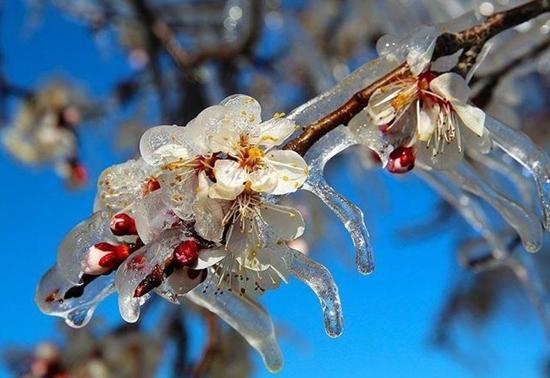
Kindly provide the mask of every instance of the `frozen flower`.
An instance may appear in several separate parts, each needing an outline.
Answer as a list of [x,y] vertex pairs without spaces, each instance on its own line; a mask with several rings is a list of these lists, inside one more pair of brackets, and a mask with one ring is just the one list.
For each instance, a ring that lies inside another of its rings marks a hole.
[[[477,107],[468,104],[469,89],[466,80],[456,73],[438,73],[431,70],[429,60],[426,55],[413,54],[408,56],[409,72],[390,83],[377,89],[372,95],[366,108],[367,120],[360,117],[350,124],[359,133],[375,133],[363,129],[375,127],[385,143],[381,147],[374,144],[374,149],[381,154],[388,170],[395,173],[404,173],[413,168],[415,158],[430,166],[443,169],[452,167],[463,157],[464,147],[480,149],[488,143],[488,134],[485,128],[485,113]],[[388,143],[393,148],[387,149]]]
[[227,110],[219,126],[218,132],[212,136],[210,148],[214,151],[226,154],[228,159],[218,159],[214,166],[215,183],[210,189],[210,196],[214,198],[233,200],[246,189],[262,193],[281,195],[296,191],[306,180],[308,173],[307,165],[302,157],[294,151],[274,149],[292,134],[296,129],[294,122],[284,117],[276,117],[265,122],[261,122],[261,108],[257,101],[250,97],[242,95],[236,95],[225,99],[222,103]]

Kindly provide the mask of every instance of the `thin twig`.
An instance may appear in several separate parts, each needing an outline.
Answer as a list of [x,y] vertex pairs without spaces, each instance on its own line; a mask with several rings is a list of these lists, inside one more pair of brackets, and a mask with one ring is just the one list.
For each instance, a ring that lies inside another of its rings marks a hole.
[[[484,22],[456,33],[444,33],[437,38],[432,61],[442,56],[453,54],[462,49],[472,51],[480,51],[486,41],[499,33],[516,26],[550,10],[550,0],[535,0],[518,7],[505,11],[497,13],[487,18]],[[393,71],[356,93],[345,103],[335,110],[306,127],[302,134],[286,144],[283,149],[294,150],[303,156],[314,143],[326,134],[340,125],[347,125],[351,119],[367,106],[370,96],[379,88],[392,82],[409,73],[409,68],[405,62]],[[468,59],[468,66],[476,56],[472,54]],[[465,67],[457,69],[463,74],[467,71]]]
[[192,378],[200,378],[205,377],[210,367],[213,358],[218,351],[219,337],[218,319],[215,314],[203,308],[202,313],[206,322],[208,338],[202,355],[193,369]]

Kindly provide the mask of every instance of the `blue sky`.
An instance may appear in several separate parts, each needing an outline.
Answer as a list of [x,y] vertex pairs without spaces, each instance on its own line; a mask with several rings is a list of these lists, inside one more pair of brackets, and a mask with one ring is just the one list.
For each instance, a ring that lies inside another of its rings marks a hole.
[[[438,203],[437,196],[414,177],[396,179],[387,175],[369,176],[358,185],[348,170],[340,170],[329,178],[342,192],[359,203],[364,210],[373,236],[377,265],[375,273],[368,277],[360,276],[349,263],[352,257],[351,243],[337,222],[330,222],[331,238],[322,239],[318,253],[319,259],[331,269],[340,287],[345,318],[345,332],[339,339],[331,339],[324,334],[318,301],[307,287],[296,281],[265,296],[264,303],[283,330],[281,337],[286,366],[279,377],[302,377],[312,373],[316,378],[333,377],[467,377],[473,374],[447,355],[428,346],[428,338],[440,305],[458,268],[452,254],[458,233],[446,227],[430,238],[406,242],[396,238],[398,228],[424,220]],[[34,288],[41,275],[54,261],[56,248],[65,233],[76,223],[90,214],[94,193],[93,185],[77,193],[67,192],[57,177],[49,169],[29,169],[20,165],[0,150],[0,220],[3,247],[0,269],[4,291],[0,314],[0,348],[10,345],[31,345],[43,339],[58,340],[57,321],[40,313],[33,303]],[[94,96],[104,95],[121,76],[130,72],[125,59],[116,48],[103,55],[86,29],[46,7],[43,20],[33,28],[29,28],[23,1],[6,1],[1,27],[1,47],[4,54],[4,73],[16,84],[32,89],[52,73],[61,74],[86,84]],[[527,307],[520,317],[514,315],[514,311],[504,311],[493,319],[487,327],[474,330],[463,329],[470,350],[487,356],[488,369],[484,375],[503,377],[539,377],[545,351],[543,333],[538,320],[526,301],[509,305]],[[105,138],[106,132],[89,125],[84,134],[83,157],[95,179],[103,168],[124,158],[122,154],[114,153]],[[100,308],[98,314],[113,321],[120,319],[111,299]],[[254,357],[258,365],[256,377],[271,377]],[[464,229],[460,221],[452,221],[453,228]],[[8,375],[0,366],[0,378]]]

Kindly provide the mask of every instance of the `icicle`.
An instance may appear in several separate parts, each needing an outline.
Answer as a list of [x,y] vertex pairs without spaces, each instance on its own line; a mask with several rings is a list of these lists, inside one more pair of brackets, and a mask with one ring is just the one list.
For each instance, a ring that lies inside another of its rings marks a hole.
[[81,268],[81,263],[83,256],[87,253],[88,249],[97,243],[107,241],[112,235],[109,224],[110,224],[111,213],[107,211],[98,211],[89,218],[79,224],[70,231],[63,240],[58,250],[57,257],[57,270],[65,279],[74,284],[80,284],[82,271]]
[[288,249],[289,258],[290,272],[310,287],[316,294],[320,302],[323,313],[325,330],[330,337],[339,337],[343,331],[343,316],[338,289],[334,281],[332,276],[326,267],[310,259],[299,251]]
[[480,197],[496,209],[501,215],[516,231],[521,238],[525,248],[531,252],[535,252],[539,250],[542,244],[543,235],[540,223],[535,215],[525,209],[514,201],[497,192],[464,161],[453,171],[442,172],[445,176],[454,181],[464,189]]
[[550,159],[544,150],[531,141],[529,137],[520,131],[509,127],[503,124],[491,117],[487,115],[485,126],[490,133],[491,137],[497,145],[509,155],[530,171],[534,178],[544,214],[544,228],[550,231]]
[[[434,171],[415,170],[415,173],[428,183],[431,186],[446,200],[454,206],[461,215],[475,230],[479,232],[488,243],[496,260],[499,260],[508,255],[508,250],[502,242],[496,232],[492,229],[484,211],[475,198],[470,195],[448,181],[441,174]],[[460,256],[463,264],[468,265],[472,257],[468,256]]]
[[[59,274],[58,270],[54,267],[45,274],[38,285],[35,296],[35,300],[40,310],[46,314],[57,316],[63,318],[68,325],[74,328],[80,328],[88,324],[97,306],[101,301],[114,292],[114,279],[113,275],[105,276],[100,276],[86,286],[81,288],[65,280],[63,276]],[[74,290],[76,293],[71,294],[69,290]]]
[[273,322],[265,310],[258,304],[246,296],[241,296],[230,291],[225,291],[219,295],[215,295],[208,291],[204,293],[202,284],[184,296],[193,302],[203,307],[216,314],[244,337],[250,345],[258,351],[262,357],[265,365],[267,369],[273,372],[281,370],[283,363],[282,355],[277,342]]
[[349,147],[357,144],[352,133],[345,127],[341,126],[330,132],[312,147],[305,156],[310,168],[310,173],[303,189],[310,191],[322,200],[340,219],[352,238],[356,252],[356,262],[359,272],[366,274],[371,273],[374,269],[374,261],[372,249],[369,242],[370,238],[369,233],[364,222],[362,211],[356,206],[338,193],[331,187],[328,184],[323,177],[324,169],[327,162],[335,155]]
[[512,182],[516,187],[522,199],[526,202],[529,207],[533,207],[534,203],[531,188],[529,182],[526,181],[524,176],[510,165],[498,158],[495,158],[489,155],[482,154],[474,150],[469,150],[467,154],[468,156],[488,169],[488,173],[492,171],[497,172],[505,178]]

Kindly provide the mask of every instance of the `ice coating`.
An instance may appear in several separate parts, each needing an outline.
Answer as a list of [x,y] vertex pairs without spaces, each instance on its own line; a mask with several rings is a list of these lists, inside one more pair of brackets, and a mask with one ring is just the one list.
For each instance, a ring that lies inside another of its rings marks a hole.
[[464,189],[480,197],[497,210],[501,215],[516,231],[522,240],[522,242],[527,251],[534,252],[538,251],[542,245],[543,232],[539,221],[535,214],[528,211],[511,199],[498,192],[483,178],[476,173],[469,164],[463,161],[456,170],[443,172],[445,176],[454,181]]
[[142,241],[146,244],[153,240],[161,231],[169,227],[178,220],[178,219],[163,202],[163,194],[161,189],[150,193],[134,204],[131,208],[130,214],[135,220],[138,234]]
[[52,267],[41,279],[36,289],[35,300],[40,310],[45,314],[57,316],[63,318],[68,325],[74,328],[79,328],[85,326],[90,320],[98,304],[109,295],[114,292],[114,275],[104,276],[100,276],[83,288],[81,295],[74,294],[75,296],[68,298],[64,297],[70,288],[75,288],[73,284],[67,281],[58,271],[56,267]]
[[128,257],[118,269],[116,273],[115,284],[119,296],[118,301],[119,308],[121,315],[125,321],[132,323],[138,320],[140,312],[140,307],[147,298],[146,297],[136,298],[134,294],[137,287],[147,276],[156,270],[162,275],[166,260],[172,254],[174,249],[180,242],[184,240],[184,235],[182,231],[178,229],[171,229],[161,233],[156,240],[138,250]]
[[[449,202],[474,229],[478,231],[491,247],[492,252],[496,259],[500,259],[508,254],[508,250],[497,233],[491,228],[487,218],[485,212],[474,197],[461,189],[448,180],[440,173],[434,171],[416,170],[415,173],[425,181],[441,195],[445,200]],[[466,264],[470,260],[468,256],[461,256],[462,262]]]
[[250,299],[246,296],[241,296],[228,290],[221,295],[216,295],[207,290],[204,292],[203,284],[186,294],[186,298],[216,314],[244,337],[250,345],[260,353],[267,369],[273,372],[281,370],[283,363],[282,355],[276,339],[274,326],[270,317],[260,305]]
[[341,335],[343,331],[343,316],[338,289],[334,280],[328,269],[322,265],[310,259],[299,251],[290,249],[286,252],[289,254],[290,272],[310,287],[314,291],[320,302],[323,314],[325,331],[331,337],[337,337]]
[[112,236],[109,225],[111,217],[111,212],[102,210],[95,213],[88,219],[80,223],[69,232],[63,240],[58,250],[57,257],[57,269],[60,275],[73,284],[80,284],[82,271],[81,268],[81,262],[88,249],[97,243],[108,241]]
[[325,180],[323,176],[323,171],[326,164],[332,157],[349,147],[357,144],[352,132],[342,125],[329,133],[313,146],[304,157],[310,168],[310,173],[303,189],[311,192],[321,199],[340,219],[352,238],[356,253],[356,262],[359,272],[366,274],[371,273],[374,269],[374,260],[369,233],[364,222],[362,211],[356,206],[333,189]]
[[534,200],[530,182],[526,180],[524,176],[512,165],[507,163],[500,157],[494,157],[490,155],[480,153],[474,149],[468,151],[468,157],[472,158],[476,162],[487,168],[487,172],[496,172],[513,183],[516,187],[521,197],[527,204],[531,208],[534,204]]
[[531,172],[535,181],[544,216],[543,226],[546,230],[550,230],[550,159],[544,150],[537,146],[527,135],[520,131],[509,127],[487,115],[485,126],[490,133],[492,138],[497,145],[508,154]]
[[429,50],[439,33],[435,28],[429,27],[420,27],[411,33],[401,41],[396,49],[391,51],[391,53],[369,62],[360,67],[349,75],[335,86],[326,92],[321,94],[290,112],[287,117],[300,125],[306,126],[317,120],[320,114],[328,114],[344,103],[357,92],[393,70],[406,60],[410,50],[419,52]]
[[135,200],[143,195],[143,184],[152,173],[152,169],[141,159],[137,159],[114,165],[104,170],[101,174],[98,180],[96,200],[94,206],[94,211],[105,209],[114,212],[120,211],[132,204]]

